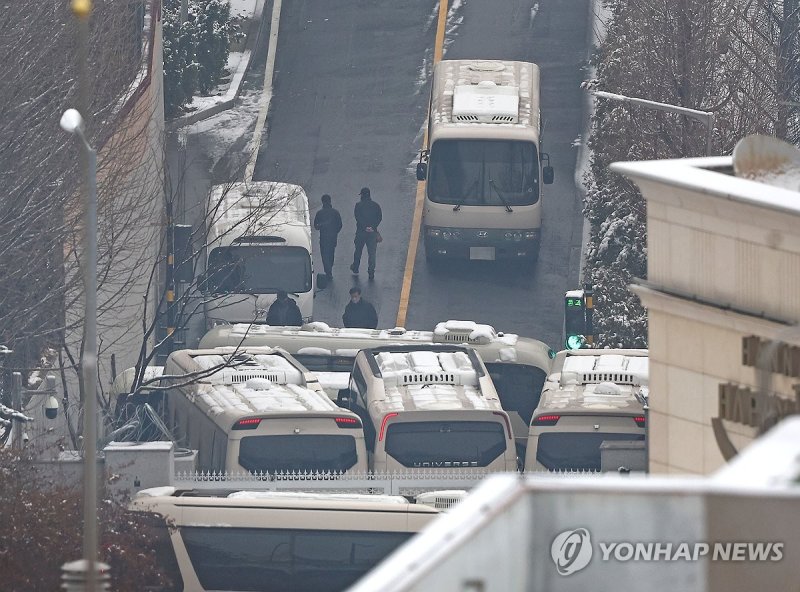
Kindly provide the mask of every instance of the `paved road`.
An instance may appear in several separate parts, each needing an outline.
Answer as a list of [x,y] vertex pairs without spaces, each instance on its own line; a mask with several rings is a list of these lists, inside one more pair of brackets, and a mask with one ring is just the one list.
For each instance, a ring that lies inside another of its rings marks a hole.
[[[272,104],[255,174],[257,180],[278,179],[304,185],[316,211],[321,193],[330,193],[346,222],[340,238],[332,286],[316,295],[315,318],[338,325],[350,285],[361,284],[366,297],[377,305],[381,327],[395,325],[416,189],[413,166],[425,118],[438,7],[432,0],[410,0],[405,2],[334,0],[326,2],[295,1],[283,4]],[[579,87],[586,54],[588,0],[566,0],[540,5],[533,0],[482,2],[466,0],[451,8],[446,39],[446,58],[502,58],[537,62],[542,68],[542,110],[546,126],[544,141],[556,171],[556,184],[547,187],[542,251],[538,268],[532,272],[472,263],[457,264],[435,273],[427,268],[421,248],[417,257],[406,326],[413,328],[432,328],[437,321],[452,318],[468,318],[493,324],[499,329],[536,337],[556,346],[560,340],[563,292],[577,285],[582,223],[579,194],[573,184],[576,150],[570,145],[580,133],[582,99]],[[368,185],[385,212],[376,281],[352,277],[348,269],[352,256],[352,209],[362,185]],[[322,269],[317,253],[315,267]]]

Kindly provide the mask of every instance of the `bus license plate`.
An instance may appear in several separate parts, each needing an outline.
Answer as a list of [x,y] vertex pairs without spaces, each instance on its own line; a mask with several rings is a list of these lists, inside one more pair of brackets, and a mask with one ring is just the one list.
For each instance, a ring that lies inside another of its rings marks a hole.
[[495,260],[495,247],[470,247],[470,260]]

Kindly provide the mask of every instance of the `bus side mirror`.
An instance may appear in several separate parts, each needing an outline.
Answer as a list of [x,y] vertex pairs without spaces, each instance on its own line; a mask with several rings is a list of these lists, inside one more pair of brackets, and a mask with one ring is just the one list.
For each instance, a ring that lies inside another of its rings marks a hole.
[[349,388],[338,390],[337,399],[337,406],[347,409],[351,409],[352,394]]
[[542,170],[542,179],[544,184],[552,184],[554,180],[554,171],[552,166],[550,166],[550,159],[548,153],[542,152],[540,157],[540,161],[544,163]]
[[428,164],[427,162],[428,158],[428,150],[422,150],[420,153],[419,160],[416,167],[416,177],[418,181],[423,181],[427,178]]

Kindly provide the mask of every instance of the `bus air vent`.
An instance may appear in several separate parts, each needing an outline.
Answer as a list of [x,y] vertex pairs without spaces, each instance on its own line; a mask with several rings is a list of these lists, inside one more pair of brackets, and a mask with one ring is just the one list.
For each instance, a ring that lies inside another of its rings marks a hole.
[[415,497],[416,504],[425,505],[437,509],[446,510],[452,508],[466,496],[468,492],[463,490],[449,490],[445,491],[437,491],[427,492],[420,494]]
[[592,372],[584,372],[581,378],[581,384],[589,384],[607,382],[624,385],[639,386],[640,380],[637,375],[626,372],[607,372],[594,371]]

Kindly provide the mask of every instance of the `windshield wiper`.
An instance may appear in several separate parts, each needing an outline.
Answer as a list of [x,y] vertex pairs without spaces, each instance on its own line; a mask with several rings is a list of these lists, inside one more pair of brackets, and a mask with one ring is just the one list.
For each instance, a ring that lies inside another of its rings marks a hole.
[[473,183],[463,194],[464,196],[462,200],[458,202],[453,208],[453,211],[459,211],[463,204],[464,205],[470,194],[473,189],[477,188],[478,180],[480,179],[476,179]]
[[509,212],[513,212],[513,210],[505,198],[495,184],[493,179],[489,178],[489,186],[494,189],[496,193],[500,199],[503,203],[508,213]]

